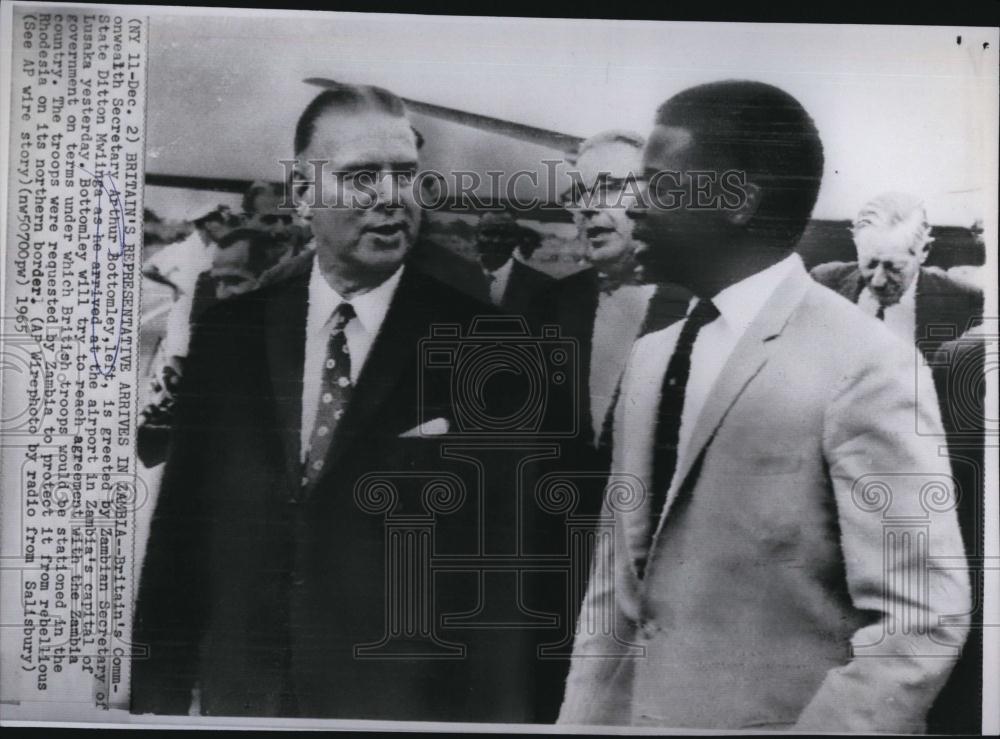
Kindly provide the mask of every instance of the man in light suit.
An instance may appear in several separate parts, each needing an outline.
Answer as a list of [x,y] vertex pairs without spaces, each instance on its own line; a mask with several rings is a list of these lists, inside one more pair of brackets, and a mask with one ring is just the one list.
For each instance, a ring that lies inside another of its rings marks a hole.
[[[682,288],[673,284],[655,285],[638,279],[632,221],[627,215],[627,207],[634,202],[644,138],[637,133],[621,130],[608,130],[585,139],[567,159],[574,176],[574,183],[563,198],[564,205],[572,213],[580,241],[586,245],[586,259],[590,266],[559,281],[551,292],[553,307],[543,312],[558,323],[565,333],[575,338],[580,348],[582,374],[587,380],[580,402],[581,416],[589,424],[592,446],[599,447],[608,430],[609,412],[632,344],[639,335],[655,326],[661,328],[683,317],[690,295]],[[651,309],[651,297],[658,296]]]
[[878,196],[862,207],[851,226],[858,257],[856,262],[833,262],[816,266],[811,273],[814,279],[854,302],[865,312],[880,319],[901,338],[918,343],[925,357],[931,358],[943,341],[961,334],[981,321],[983,309],[983,295],[980,290],[952,279],[941,269],[924,266],[933,241],[924,206],[919,199],[907,193],[889,192]]
[[[392,521],[419,519],[431,528],[420,542],[437,556],[494,551],[496,541],[521,543],[517,531],[554,535],[514,519],[517,504],[504,471],[514,465],[502,449],[489,452],[490,476],[442,446],[462,416],[447,364],[429,373],[420,348],[435,327],[449,328],[453,350],[486,307],[417,270],[406,260],[418,237],[420,207],[413,188],[419,148],[399,97],[379,88],[342,85],[319,94],[302,114],[296,131],[295,152],[300,162],[326,162],[322,170],[306,171],[295,194],[310,212],[315,248],[289,262],[261,288],[208,309],[194,332],[136,604],[134,643],[147,652],[132,659],[132,711],[187,715],[198,703],[204,715],[292,716],[414,720],[533,721],[550,709],[536,705],[537,633],[520,627],[464,629],[443,622],[446,614],[465,614],[468,626],[497,620],[493,603],[512,609],[523,594],[515,578],[492,578],[488,603],[482,603],[477,573],[431,575],[426,559],[393,559],[410,539],[390,539]],[[508,419],[503,381],[480,389],[477,418]]]
[[762,82],[726,81],[687,89],[662,104],[644,154],[645,202],[632,210],[646,276],[669,274],[696,295],[686,320],[638,340],[629,359],[617,408],[612,471],[639,479],[631,491],[610,487],[605,501],[606,535],[600,537],[580,622],[560,722],[712,729],[918,732],[965,639],[970,590],[946,460],[937,455],[936,439],[915,435],[914,418],[940,429],[936,398],[914,387],[915,353],[876,320],[812,281],[792,249],[810,217],[823,169],[822,145],[812,120],[793,97]]

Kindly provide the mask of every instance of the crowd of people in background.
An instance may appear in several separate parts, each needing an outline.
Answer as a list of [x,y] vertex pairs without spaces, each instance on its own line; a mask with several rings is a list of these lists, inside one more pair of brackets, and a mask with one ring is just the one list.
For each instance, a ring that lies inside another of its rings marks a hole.
[[[546,234],[518,218],[513,208],[501,206],[476,217],[476,221],[426,219],[425,228],[432,253],[421,256],[440,277],[493,306],[513,313],[551,313],[552,305],[580,305],[581,292],[602,296],[603,302],[627,301],[616,308],[603,307],[604,320],[598,322],[603,339],[594,342],[598,363],[611,362],[607,372],[598,371],[590,379],[592,386],[588,403],[596,402],[598,435],[621,368],[616,366],[637,335],[653,288],[637,279],[631,226],[622,208],[576,208],[568,191],[561,200],[573,215],[577,236],[568,238]],[[285,194],[283,184],[254,181],[243,195],[239,212],[221,204],[188,220],[163,220],[153,211],[145,210],[145,253],[150,254],[143,262],[143,276],[173,290],[173,305],[156,356],[150,362],[152,400],[143,410],[143,422],[156,428],[168,422],[168,411],[187,351],[191,325],[210,304],[254,289],[281,275],[280,265],[312,248],[309,223],[294,210],[280,207]],[[934,239],[923,202],[911,193],[888,192],[874,198],[862,208],[850,227],[859,258],[850,262],[821,263],[812,269],[813,278],[862,306],[902,336],[911,334],[929,360],[948,337],[929,332],[931,324],[972,327],[971,318],[982,314],[981,268],[960,264],[947,269],[925,266]],[[644,140],[637,132],[611,130],[585,140],[567,160],[581,171],[586,179],[597,183],[601,167],[619,189],[637,166]],[[587,332],[594,326],[576,326],[595,310],[574,311],[559,316],[559,325]],[[593,291],[588,283],[600,279],[603,290]],[[546,301],[551,309],[531,310]]]

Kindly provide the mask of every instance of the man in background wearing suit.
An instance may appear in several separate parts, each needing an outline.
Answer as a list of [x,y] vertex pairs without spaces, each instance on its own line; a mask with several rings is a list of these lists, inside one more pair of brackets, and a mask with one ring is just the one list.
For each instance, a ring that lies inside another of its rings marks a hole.
[[632,220],[627,217],[627,209],[635,200],[636,186],[635,177],[640,171],[643,136],[629,131],[609,130],[586,139],[567,160],[575,173],[573,185],[563,198],[563,202],[573,215],[579,238],[586,246],[586,257],[589,267],[560,281],[553,293],[554,307],[544,312],[554,317],[565,333],[577,339],[580,348],[581,370],[586,381],[580,403],[581,415],[589,427],[592,447],[600,446],[602,433],[606,435],[610,411],[629,350],[637,337],[655,327],[661,328],[683,317],[689,296],[684,289],[669,283],[660,286],[640,281],[637,272]]
[[[399,97],[379,88],[342,85],[319,94],[301,115],[294,138],[299,162],[326,162],[321,170],[305,173],[295,195],[310,211],[315,257],[295,258],[262,289],[227,300],[208,310],[195,330],[141,579],[133,640],[149,652],[132,660],[132,712],[187,714],[196,695],[203,715],[297,716],[415,720],[535,721],[535,637],[518,628],[448,629],[441,614],[480,614],[479,579],[446,574],[410,581],[390,555],[388,522],[397,516],[433,517],[434,554],[479,552],[481,539],[509,539],[518,522],[505,512],[515,507],[507,476],[499,473],[480,481],[478,467],[443,455],[442,434],[455,430],[458,407],[446,367],[428,375],[419,347],[437,325],[455,327],[459,341],[482,305],[406,264],[419,231],[420,209],[413,190],[419,148]],[[506,418],[505,388],[488,383],[480,389],[478,417]],[[509,593],[489,592],[491,602],[514,603],[513,583]],[[490,621],[489,602],[478,617]]]
[[[897,335],[912,342],[918,341],[926,357],[930,358],[944,340],[956,337],[982,320],[983,295],[980,290],[952,279],[940,269],[923,267],[933,241],[924,206],[917,198],[905,193],[889,192],[874,198],[861,209],[853,223],[852,230],[858,258],[856,262],[834,262],[817,266],[811,271],[814,279],[854,302],[866,313],[880,319]],[[942,333],[945,326],[950,332]]]
[[[942,343],[928,361],[937,391],[958,500],[959,522],[970,563],[974,594],[984,593],[984,576],[982,558],[986,556],[984,503],[986,434],[988,426],[985,398],[986,388],[987,357],[996,355],[997,321],[988,321],[972,328],[959,338]],[[963,654],[928,715],[928,732],[942,734],[974,734],[981,731],[983,687],[983,605],[980,594],[971,617],[971,629]]]
[[532,316],[535,302],[555,284],[554,278],[528,265],[526,261],[530,256],[522,253],[520,247],[525,238],[525,230],[516,221],[513,214],[507,209],[496,211],[488,211],[481,216],[476,231],[476,248],[484,277],[484,290],[492,304],[505,313]]
[[[794,98],[769,84],[728,80],[687,89],[661,105],[643,156],[646,201],[632,209],[646,278],[669,275],[694,293],[686,320],[637,340],[627,365],[615,419],[613,471],[636,475],[645,487],[630,499],[609,488],[605,514],[614,516],[613,536],[600,539],[581,618],[560,721],[565,723],[764,730],[920,732],[928,708],[945,680],[966,636],[969,588],[946,461],[938,456],[935,441],[914,433],[914,418],[941,430],[933,390],[914,390],[915,353],[881,323],[812,281],[793,249],[809,219],[823,172],[822,142],[810,117]],[[918,520],[922,550],[896,527],[900,516]]]

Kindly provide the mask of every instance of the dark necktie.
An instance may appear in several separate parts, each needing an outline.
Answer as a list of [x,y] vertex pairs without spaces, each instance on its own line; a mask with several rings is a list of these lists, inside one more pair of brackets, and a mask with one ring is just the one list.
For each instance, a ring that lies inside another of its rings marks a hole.
[[346,408],[352,389],[350,376],[351,362],[346,340],[345,327],[356,315],[350,303],[341,303],[334,312],[322,371],[318,406],[308,449],[302,483],[304,488],[312,485],[321,474],[334,431]]
[[880,320],[884,320],[885,314],[885,309],[884,305],[880,304],[878,308],[876,313],[876,317]]
[[[647,549],[655,533],[676,468],[679,436],[686,386],[690,372],[691,353],[699,331],[717,318],[720,314],[712,302],[704,299],[697,302],[684,324],[664,376],[657,419],[653,452],[653,469],[649,511],[649,529],[647,539]],[[640,577],[644,574],[645,565],[644,561],[637,563]]]

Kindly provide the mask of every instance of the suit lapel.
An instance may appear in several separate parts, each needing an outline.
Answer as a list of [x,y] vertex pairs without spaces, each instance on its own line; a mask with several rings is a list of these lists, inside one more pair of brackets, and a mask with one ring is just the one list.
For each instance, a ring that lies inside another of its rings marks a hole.
[[300,446],[306,317],[308,305],[308,268],[304,273],[293,278],[266,302],[265,344],[269,371],[271,377],[277,426],[281,440],[287,476],[291,491],[300,488],[301,477]]
[[678,466],[657,529],[657,536],[662,529],[670,508],[680,491],[685,485],[695,463],[709,443],[728,411],[765,364],[772,349],[771,340],[779,336],[810,285],[810,278],[804,270],[797,269],[784,279],[763,307],[757,318],[738,342],[717,379],[695,424],[683,458],[678,460]]
[[[416,269],[407,267],[404,271],[378,334],[373,343],[343,417],[336,427],[324,465],[324,477],[329,474],[346,451],[363,435],[371,421],[379,417],[380,408],[397,385],[404,372],[416,370],[416,349],[418,341],[427,333],[430,319],[426,310],[427,300],[433,300],[432,288],[420,287],[427,284]],[[413,407],[418,410],[416,398]]]

